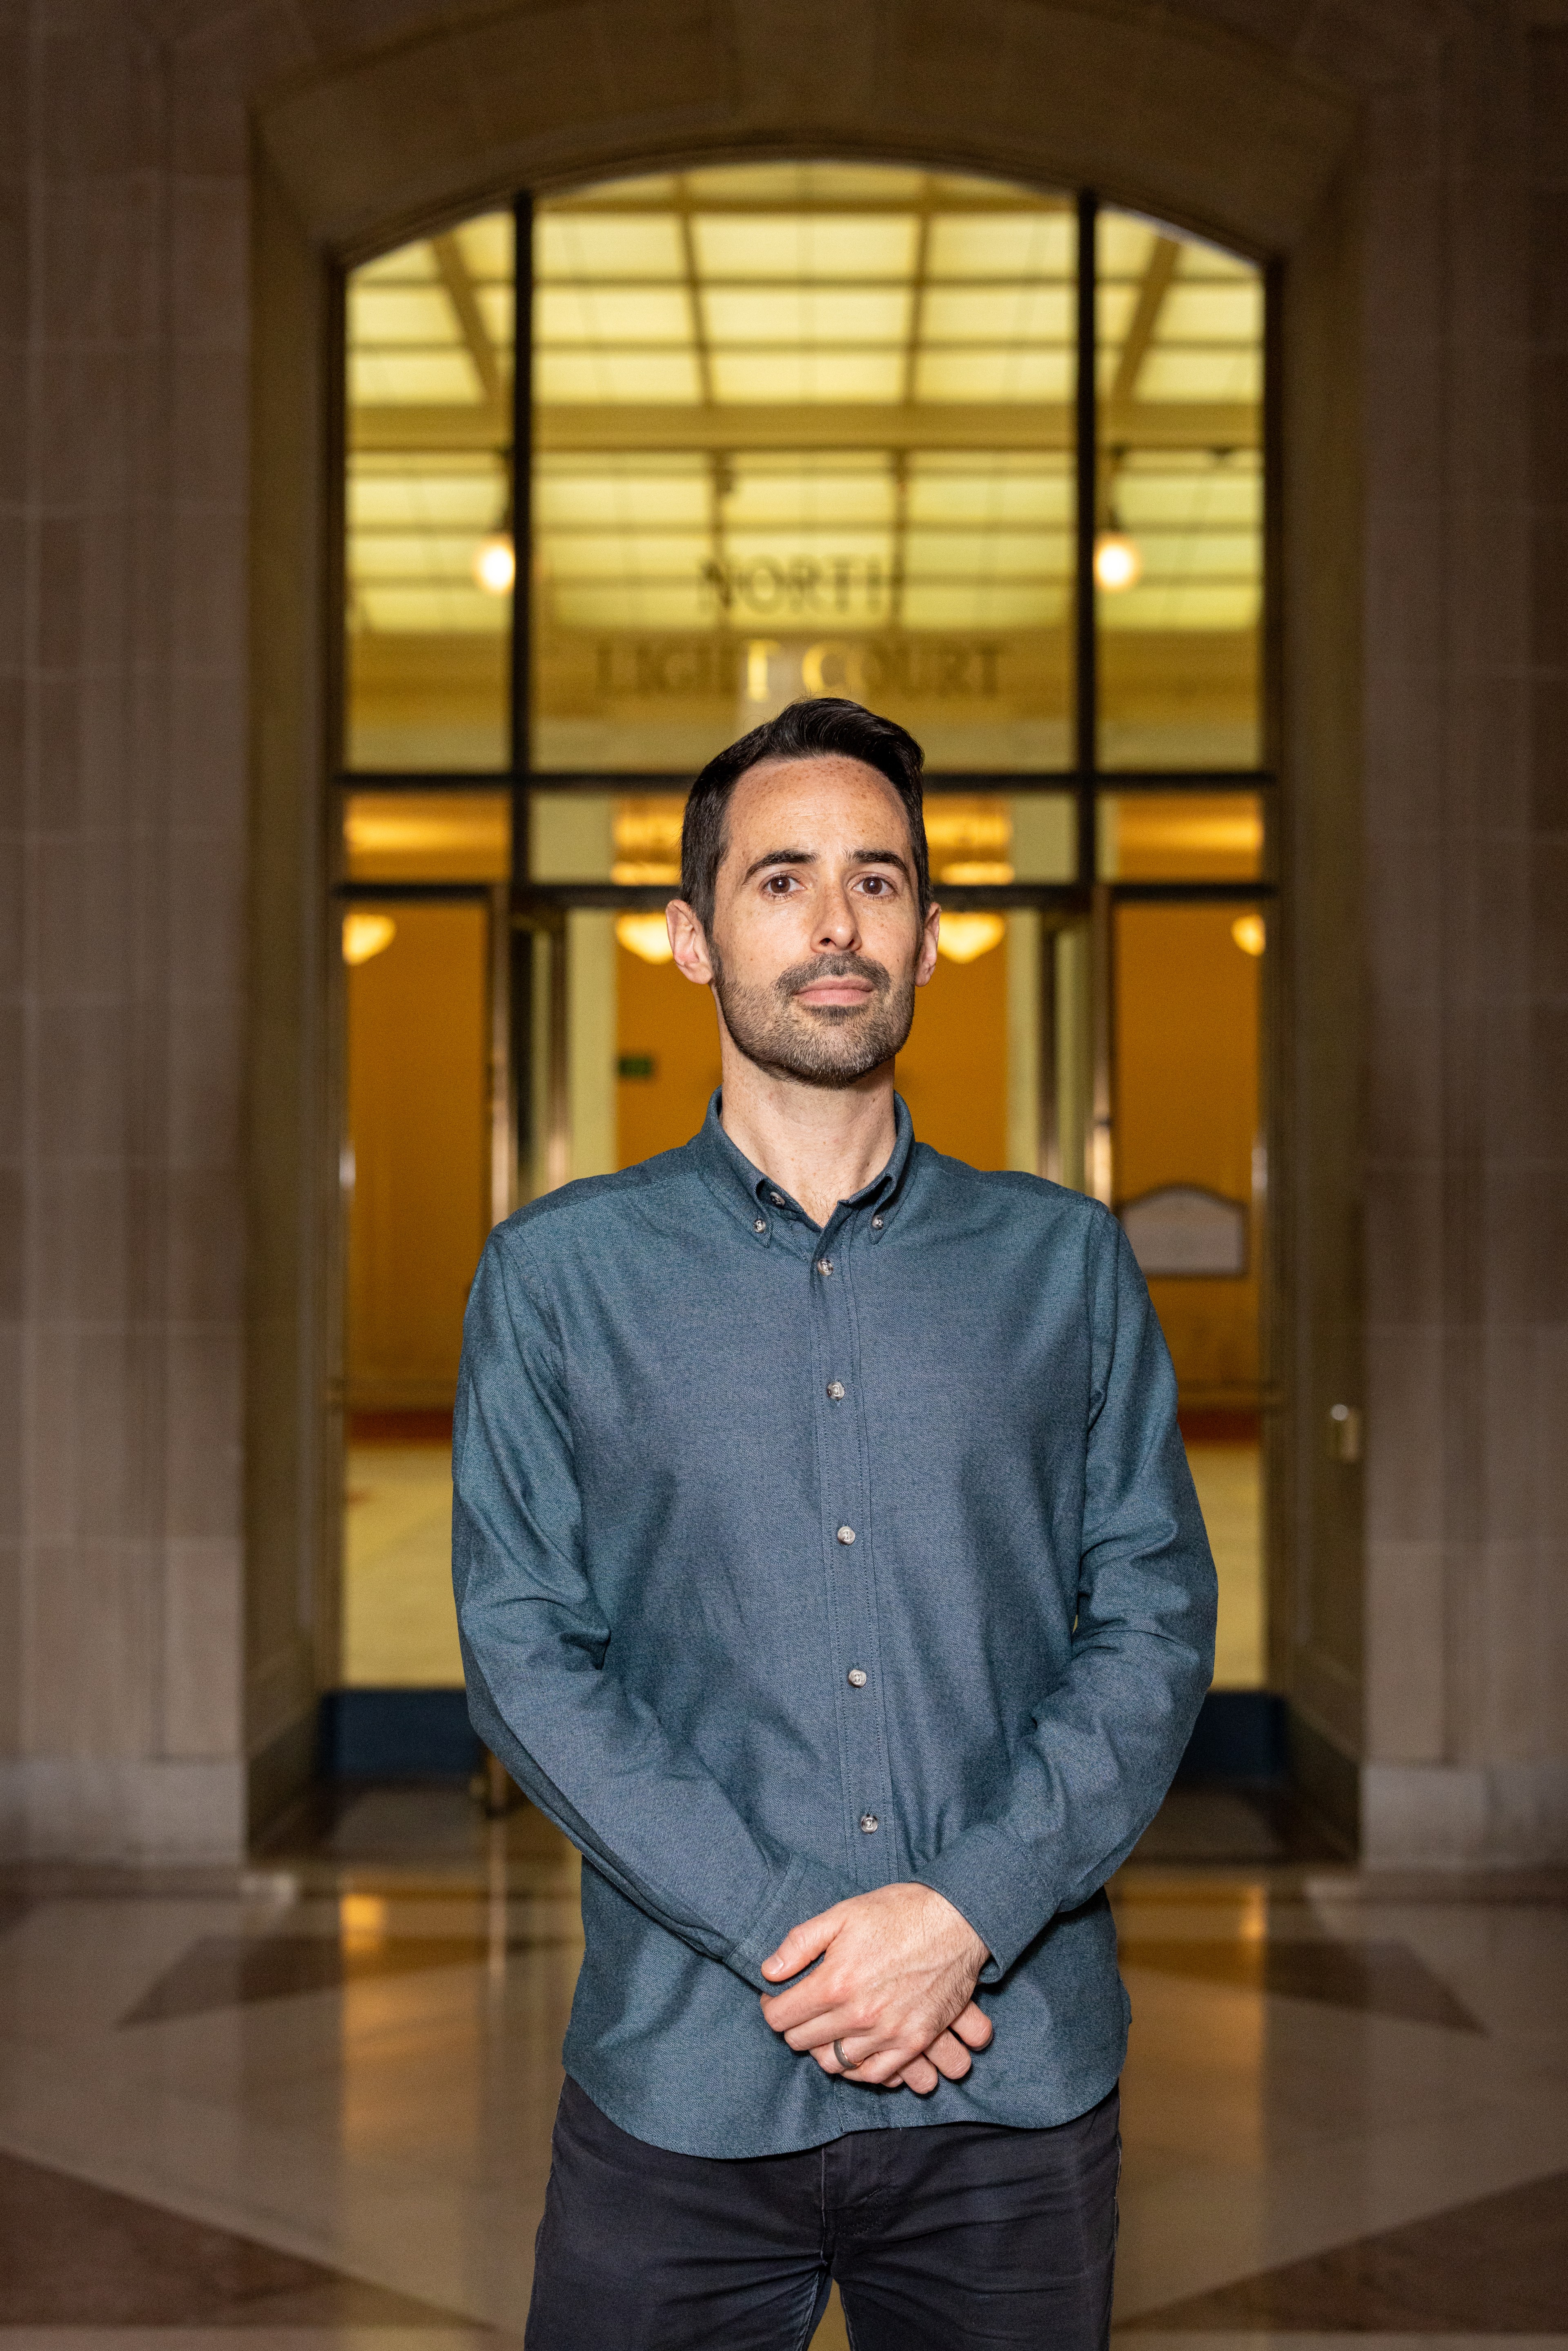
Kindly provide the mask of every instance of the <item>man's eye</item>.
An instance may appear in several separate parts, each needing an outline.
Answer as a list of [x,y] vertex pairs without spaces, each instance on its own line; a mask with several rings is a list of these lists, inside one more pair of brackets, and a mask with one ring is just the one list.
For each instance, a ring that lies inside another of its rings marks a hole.
[[785,872],[768,877],[763,885],[765,892],[776,895],[788,894],[794,887],[794,877]]
[[863,890],[869,893],[879,894],[888,894],[891,886],[888,878],[872,874],[864,877],[861,885]]

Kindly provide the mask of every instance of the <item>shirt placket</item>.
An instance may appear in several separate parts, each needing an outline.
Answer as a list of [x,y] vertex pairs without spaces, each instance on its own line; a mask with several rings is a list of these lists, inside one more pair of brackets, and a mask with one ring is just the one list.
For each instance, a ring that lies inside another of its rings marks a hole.
[[824,1546],[830,1598],[830,1636],[844,1768],[845,1830],[852,1874],[865,1888],[888,1883],[897,1875],[880,1698],[872,1511],[865,1452],[853,1285],[856,1236],[851,1213],[845,1213],[826,1228],[812,1265],[813,1327]]

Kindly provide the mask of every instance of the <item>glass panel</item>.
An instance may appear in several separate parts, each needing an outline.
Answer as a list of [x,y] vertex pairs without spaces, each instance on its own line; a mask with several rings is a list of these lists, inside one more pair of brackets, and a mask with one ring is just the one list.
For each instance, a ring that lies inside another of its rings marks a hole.
[[1262,796],[1256,793],[1140,792],[1102,795],[1098,807],[1098,862],[1105,880],[1258,880],[1263,872],[1264,820]]
[[507,881],[511,872],[511,796],[502,792],[419,792],[400,790],[393,792],[357,791],[345,796],[344,822],[345,873],[350,881]]
[[1263,1591],[1258,1408],[1260,1369],[1259,1279],[1265,1204],[1265,1167],[1259,1127],[1258,1061],[1263,915],[1225,905],[1127,904],[1115,916],[1115,1157],[1117,1207],[1142,1265],[1176,1364],[1189,1450],[1220,1573],[1220,1617],[1217,1684],[1256,1687],[1263,1679]]
[[349,910],[343,918],[347,1002],[348,1137],[342,1163],[348,1231],[347,1390],[349,1411],[345,1511],[344,1680],[363,1685],[462,1684],[450,1575],[451,1418],[466,1294],[489,1228],[488,925],[483,905],[393,903]]
[[1110,768],[1252,768],[1262,762],[1259,674],[1262,562],[1262,273],[1252,265],[1155,223],[1110,211],[1098,226],[1098,374],[1100,470],[1096,562],[1100,645],[1100,764]]
[[680,841],[685,793],[627,795],[574,789],[534,791],[530,796],[530,878],[545,883],[613,883],[627,886],[669,886],[673,894],[679,883]]
[[933,882],[938,885],[999,886],[1020,881],[1033,883],[1072,883],[1076,872],[1075,807],[1071,794],[1054,792],[990,796],[928,793],[923,808]]
[[512,215],[497,212],[402,247],[351,272],[348,283],[348,422],[345,758],[350,768],[396,771],[502,768],[510,763],[511,484],[514,278]]
[[728,740],[802,694],[847,693],[909,726],[935,768],[1042,770],[1069,764],[1074,211],[1061,200],[999,183],[868,167],[815,164],[729,168],[606,185],[542,204],[536,220],[535,766],[545,770],[692,771]]

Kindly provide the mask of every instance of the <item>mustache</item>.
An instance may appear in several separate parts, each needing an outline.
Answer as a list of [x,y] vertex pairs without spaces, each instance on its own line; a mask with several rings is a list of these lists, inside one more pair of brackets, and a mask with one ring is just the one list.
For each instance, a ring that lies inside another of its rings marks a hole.
[[892,979],[885,967],[867,957],[844,952],[816,957],[786,968],[774,982],[775,992],[786,1002],[805,987],[823,980],[852,977],[867,981],[879,1000],[890,993]]

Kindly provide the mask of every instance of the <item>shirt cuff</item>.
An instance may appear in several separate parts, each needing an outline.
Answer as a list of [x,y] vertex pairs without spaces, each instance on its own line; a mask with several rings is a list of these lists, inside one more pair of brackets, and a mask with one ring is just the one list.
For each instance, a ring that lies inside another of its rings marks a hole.
[[980,1982],[995,1983],[1044,1929],[1058,1905],[1042,1880],[1034,1858],[1002,1829],[982,1823],[961,1834],[931,1861],[914,1871],[916,1880],[931,1887],[954,1906],[986,1943],[990,1956],[980,1972]]
[[760,1912],[732,1948],[730,1962],[735,1970],[767,1991],[776,1991],[784,1987],[761,1976],[761,1962],[772,1954],[792,1928],[814,1917],[853,1892],[826,1865],[797,1853]]

